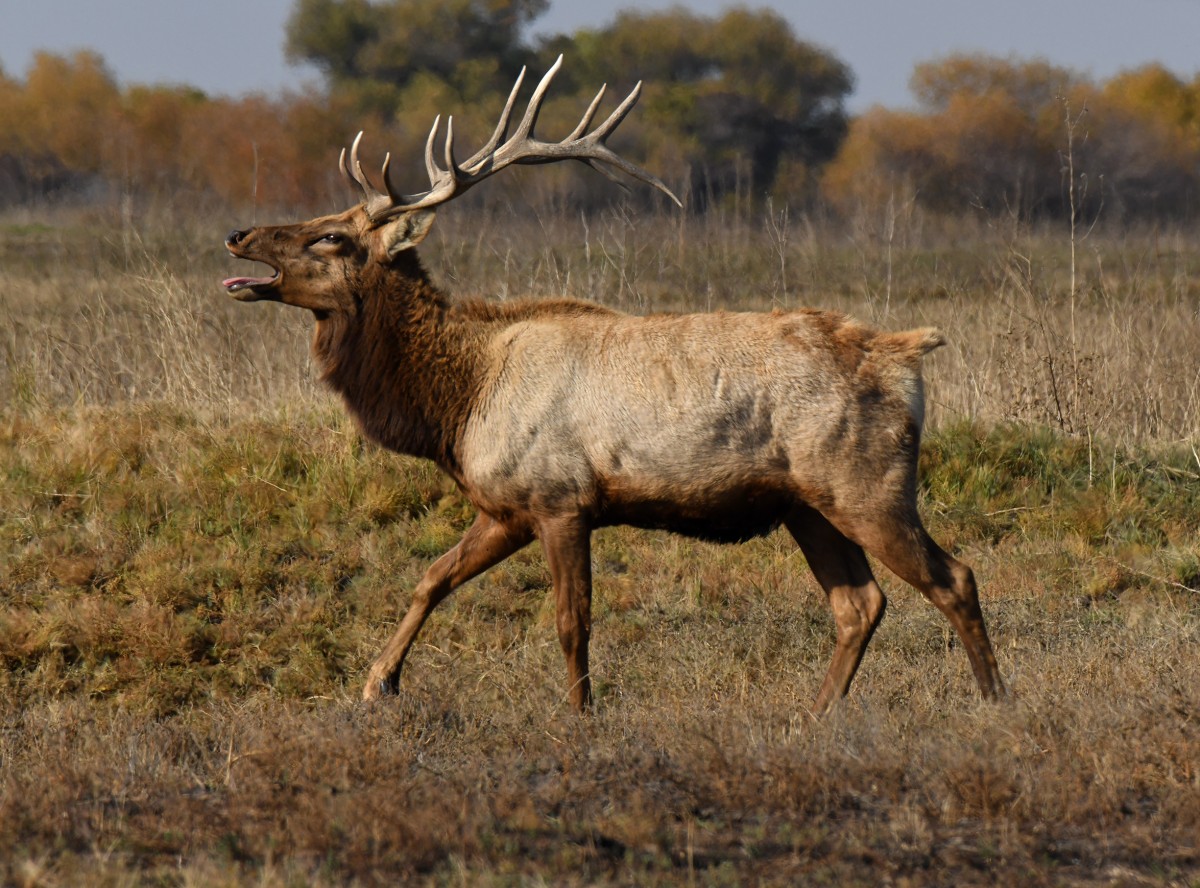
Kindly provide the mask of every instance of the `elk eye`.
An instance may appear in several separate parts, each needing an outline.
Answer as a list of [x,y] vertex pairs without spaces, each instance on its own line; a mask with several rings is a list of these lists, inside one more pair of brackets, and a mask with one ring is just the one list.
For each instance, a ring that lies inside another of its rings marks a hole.
[[344,239],[342,235],[335,233],[329,233],[317,239],[313,244],[322,243],[333,245],[338,245],[342,243]]

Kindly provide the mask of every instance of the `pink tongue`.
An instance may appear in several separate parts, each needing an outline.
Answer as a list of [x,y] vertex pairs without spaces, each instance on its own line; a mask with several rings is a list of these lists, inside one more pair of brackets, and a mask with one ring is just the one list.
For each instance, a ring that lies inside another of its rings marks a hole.
[[251,286],[268,284],[273,281],[273,277],[233,277],[223,281],[223,286],[229,290],[236,290]]

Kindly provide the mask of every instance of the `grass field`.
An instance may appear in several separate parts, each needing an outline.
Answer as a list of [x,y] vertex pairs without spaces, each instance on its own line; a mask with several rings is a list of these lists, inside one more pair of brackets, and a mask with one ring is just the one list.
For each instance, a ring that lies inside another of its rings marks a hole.
[[632,311],[833,306],[888,327],[936,323],[953,343],[926,361],[932,409],[922,464],[922,510],[936,538],[975,568],[1001,669],[1016,698],[999,706],[979,703],[965,656],[947,623],[914,591],[880,570],[891,604],[846,704],[819,723],[806,714],[833,649],[833,620],[801,557],[782,533],[735,548],[619,528],[595,535],[594,716],[580,720],[569,710],[545,567],[536,544],[465,587],[432,616],[407,664],[400,697],[366,708],[357,699],[366,668],[392,630],[420,573],[471,521],[470,507],[431,466],[367,446],[335,403],[314,384],[307,357],[308,320],[279,306],[236,306],[221,292],[223,231],[247,221],[152,218],[121,224],[101,214],[8,214],[0,227],[0,739],[0,884],[229,884],[642,885],[859,884],[1200,885],[1200,267],[1200,240],[1185,232],[1095,233],[1078,245],[1075,270],[1063,232],[909,217],[836,229],[802,218],[640,217],[619,208],[594,219],[447,213],[424,257],[446,288],[461,294],[589,296]]

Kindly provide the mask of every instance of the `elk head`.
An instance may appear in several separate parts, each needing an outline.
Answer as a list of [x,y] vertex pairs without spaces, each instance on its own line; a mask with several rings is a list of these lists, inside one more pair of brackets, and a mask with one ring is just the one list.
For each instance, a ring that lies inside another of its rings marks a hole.
[[309,309],[319,315],[353,310],[355,295],[372,269],[385,268],[404,262],[407,253],[424,239],[431,227],[437,207],[512,164],[536,164],[571,159],[587,164],[617,182],[611,166],[662,191],[681,207],[679,200],[660,179],[617,155],[604,143],[640,98],[640,81],[603,124],[588,132],[605,92],[603,85],[572,132],[560,142],[543,142],[532,134],[546,92],[562,61],[561,55],[539,83],[512,137],[507,136],[513,107],[524,78],[524,68],[517,79],[490,140],[461,165],[455,158],[453,119],[447,118],[443,168],[436,159],[435,150],[442,118],[436,118],[426,141],[425,159],[431,188],[417,195],[397,194],[389,178],[390,153],[386,156],[381,169],[382,191],[363,172],[358,153],[361,131],[351,146],[348,165],[345,149],[338,160],[342,173],[362,192],[363,203],[347,211],[293,225],[231,231],[226,240],[227,249],[236,257],[262,262],[271,268],[271,275],[230,277],[223,282],[227,291],[241,301],[273,300]]

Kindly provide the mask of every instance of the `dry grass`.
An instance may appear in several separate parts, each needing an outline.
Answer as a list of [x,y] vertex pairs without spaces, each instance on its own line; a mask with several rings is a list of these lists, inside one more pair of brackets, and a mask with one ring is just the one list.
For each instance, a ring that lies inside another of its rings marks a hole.
[[[935,424],[951,416],[993,421],[1015,420],[1124,443],[1196,440],[1200,435],[1200,369],[1193,357],[1200,337],[1200,238],[1182,232],[1094,233],[1079,246],[1073,294],[1067,233],[910,218],[886,227],[863,220],[846,230],[777,214],[741,221],[718,213],[685,222],[617,207],[591,220],[515,207],[510,212],[447,211],[424,254],[441,282],[453,293],[494,297],[567,294],[592,298],[630,311],[748,309],[813,305],[840,309],[890,328],[930,323],[946,329],[952,345],[929,362]],[[57,219],[12,216],[0,225],[0,312],[11,321],[0,334],[6,369],[0,376],[0,398],[42,406],[149,399],[219,406],[288,403],[318,398],[307,362],[308,321],[298,312],[247,309],[223,297],[217,281],[242,264],[228,258],[221,245],[226,225],[203,225],[194,218],[159,218],[135,227],[104,215]]]
[[890,326],[936,322],[955,344],[930,362],[935,427],[923,459],[923,509],[936,535],[976,568],[1001,666],[1018,699],[1002,706],[978,704],[965,657],[944,621],[915,592],[884,576],[892,602],[847,705],[819,724],[805,715],[832,650],[832,620],[801,558],[781,535],[733,548],[617,528],[596,534],[595,716],[581,721],[569,712],[542,559],[535,545],[457,593],[431,620],[409,662],[401,697],[367,709],[356,701],[360,680],[423,569],[471,520],[468,507],[430,466],[367,447],[309,376],[306,320],[276,306],[234,306],[219,292],[221,232],[175,223],[122,231],[101,218],[9,219],[0,236],[0,344],[0,788],[0,884],[415,884],[1200,884],[1200,468],[1195,343],[1200,337],[1191,243],[1182,236],[1095,238],[1081,291],[1064,292],[1066,247],[1052,233],[1007,235],[910,219],[903,242],[872,236],[866,225],[841,236],[780,216],[763,225],[711,217],[687,225],[615,211],[600,219],[534,221],[532,234],[504,219],[447,216],[429,261],[457,292],[589,294],[633,310],[817,304],[840,307]]

